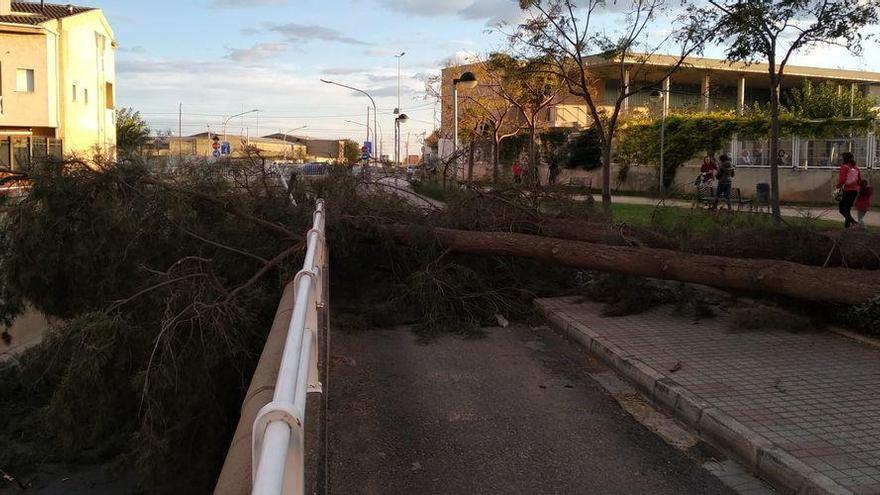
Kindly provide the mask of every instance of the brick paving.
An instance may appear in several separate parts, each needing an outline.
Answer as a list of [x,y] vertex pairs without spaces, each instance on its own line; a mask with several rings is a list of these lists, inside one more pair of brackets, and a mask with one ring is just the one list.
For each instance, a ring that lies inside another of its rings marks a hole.
[[722,317],[694,322],[675,315],[670,307],[658,308],[644,314],[611,318],[602,317],[600,304],[578,303],[571,299],[541,300],[545,308],[569,317],[680,385],[701,399],[732,417],[820,473],[857,494],[880,494],[880,350],[830,332],[793,333],[782,330],[734,331],[730,319]]

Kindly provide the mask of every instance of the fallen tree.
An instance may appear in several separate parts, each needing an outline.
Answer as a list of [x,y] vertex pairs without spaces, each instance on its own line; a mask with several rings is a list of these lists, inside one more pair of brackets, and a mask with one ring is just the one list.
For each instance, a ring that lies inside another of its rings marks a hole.
[[822,268],[778,260],[746,259],[684,253],[666,249],[614,246],[516,233],[467,231],[442,228],[425,229],[414,226],[386,226],[387,231],[399,240],[414,241],[430,237],[446,250],[466,254],[523,257],[547,263],[576,268],[701,284],[718,288],[771,293],[809,301],[845,304],[862,304],[880,293],[880,276],[873,272],[838,268]]
[[880,269],[880,253],[875,248],[880,245],[880,235],[866,232],[822,232],[805,229],[740,229],[709,233],[689,232],[686,237],[669,235],[649,229],[618,224],[561,219],[548,219],[539,224],[527,225],[512,230],[522,233],[532,233],[555,238],[612,245],[659,248],[698,254],[722,254],[726,257],[738,258],[783,260],[801,264],[826,267],[842,267],[864,269]]

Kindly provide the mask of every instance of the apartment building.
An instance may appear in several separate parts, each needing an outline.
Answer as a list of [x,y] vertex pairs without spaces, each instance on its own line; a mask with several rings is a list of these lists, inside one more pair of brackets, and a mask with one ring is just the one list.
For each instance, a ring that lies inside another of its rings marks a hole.
[[0,167],[24,167],[32,158],[49,155],[59,156],[73,154],[89,155],[96,150],[108,154],[115,153],[115,59],[116,43],[113,31],[100,9],[38,2],[0,0]]

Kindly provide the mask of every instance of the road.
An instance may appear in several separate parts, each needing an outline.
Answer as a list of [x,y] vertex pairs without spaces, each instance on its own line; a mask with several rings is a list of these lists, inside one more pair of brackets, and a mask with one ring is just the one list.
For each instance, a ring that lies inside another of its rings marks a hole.
[[470,339],[448,336],[424,345],[408,329],[377,330],[354,334],[337,333],[333,336],[328,425],[330,436],[329,459],[330,494],[460,494],[464,493],[645,494],[735,494],[704,469],[633,419],[588,373],[604,369],[573,344],[544,327],[536,329],[515,325],[490,331],[485,338]]

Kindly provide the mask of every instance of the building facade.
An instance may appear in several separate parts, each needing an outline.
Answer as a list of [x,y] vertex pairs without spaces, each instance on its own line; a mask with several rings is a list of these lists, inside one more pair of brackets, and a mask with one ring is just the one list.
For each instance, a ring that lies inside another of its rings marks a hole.
[[[298,142],[267,138],[249,138],[237,136],[230,136],[226,138],[230,146],[230,157],[246,157],[249,150],[258,154],[262,157],[273,160],[303,163],[306,158],[306,146]],[[144,147],[144,152],[162,156],[179,156],[185,158],[212,158],[216,146],[222,141],[222,136],[208,132],[180,138],[172,137],[155,138],[151,143]]]
[[114,154],[116,141],[115,122],[115,63],[116,41],[111,27],[99,9],[55,4],[0,0],[0,167],[23,167],[33,158],[49,155],[59,156],[71,154],[88,155],[97,152]]
[[320,139],[277,133],[264,137],[267,138],[288,141],[300,144],[306,146],[306,161],[312,162],[331,163],[335,162],[340,163],[345,162],[345,140],[324,139]]
[[[696,112],[727,111],[742,115],[755,106],[766,106],[770,100],[769,68],[764,64],[738,64],[716,59],[689,57],[670,77],[662,78],[679,59],[669,56],[655,55],[626,63],[622,72],[620,62],[597,57],[588,58],[589,73],[593,86],[592,97],[606,110],[613,110],[621,85],[659,83],[626,99],[622,105],[623,119],[630,115],[650,113],[657,116],[678,111]],[[794,201],[827,201],[833,169],[837,166],[842,152],[847,151],[854,153],[859,163],[867,167],[880,169],[880,153],[876,131],[861,135],[842,135],[820,140],[785,135],[781,140],[779,157],[784,168],[792,172],[783,172],[782,199]],[[827,82],[835,83],[841,93],[854,95],[857,91],[880,100],[880,73],[788,65],[782,89],[783,94],[802,87],[806,80],[816,84]],[[771,159],[768,140],[742,140],[735,136],[723,149],[710,151],[728,154],[742,171],[737,172],[744,194],[753,193],[757,182],[766,182]],[[585,104],[580,98],[561,93],[539,116],[540,126],[547,128],[587,128],[592,120]],[[444,69],[442,73],[442,136],[451,141],[453,132],[452,80],[468,70],[478,75],[486,70],[480,63]],[[633,176],[645,176],[643,180],[625,181],[617,186],[627,190],[645,190],[656,186],[656,179],[646,170]],[[491,97],[492,92],[479,87],[459,93],[459,113],[466,111],[470,97],[481,98]],[[687,166],[680,173],[683,188],[693,178]],[[563,171],[561,179],[580,174],[577,170]],[[665,96],[660,101],[650,98],[655,89]],[[476,167],[486,173],[487,167]]]

